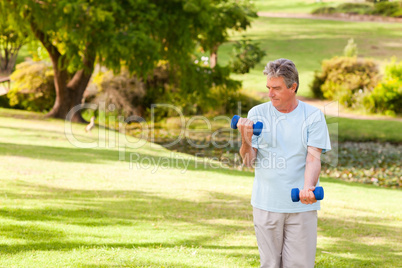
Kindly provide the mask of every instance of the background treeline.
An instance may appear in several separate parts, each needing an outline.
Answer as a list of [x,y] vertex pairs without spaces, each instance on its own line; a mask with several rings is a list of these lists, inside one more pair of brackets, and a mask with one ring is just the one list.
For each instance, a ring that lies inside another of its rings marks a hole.
[[354,14],[365,15],[375,15],[391,17],[402,17],[402,1],[377,1],[373,1],[366,1],[371,3],[347,3],[341,4],[335,7],[320,7],[313,10],[311,14],[324,15],[342,13],[347,14],[356,15]]

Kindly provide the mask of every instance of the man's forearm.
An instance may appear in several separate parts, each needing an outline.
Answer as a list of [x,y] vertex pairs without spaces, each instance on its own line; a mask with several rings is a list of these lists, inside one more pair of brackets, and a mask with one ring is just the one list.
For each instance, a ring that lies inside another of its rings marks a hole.
[[321,169],[321,160],[313,157],[314,158],[308,159],[307,159],[306,163],[304,185],[304,190],[313,186],[315,187],[318,181]]
[[243,164],[248,167],[252,167],[254,164],[256,157],[256,152],[251,145],[246,142],[242,141],[242,144],[240,150],[240,154],[243,160]]

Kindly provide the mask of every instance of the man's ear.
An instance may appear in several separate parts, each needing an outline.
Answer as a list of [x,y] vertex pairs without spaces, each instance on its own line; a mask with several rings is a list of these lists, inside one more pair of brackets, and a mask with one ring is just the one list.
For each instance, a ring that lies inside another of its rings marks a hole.
[[291,88],[293,92],[295,92],[297,88],[297,83],[293,83],[293,84]]

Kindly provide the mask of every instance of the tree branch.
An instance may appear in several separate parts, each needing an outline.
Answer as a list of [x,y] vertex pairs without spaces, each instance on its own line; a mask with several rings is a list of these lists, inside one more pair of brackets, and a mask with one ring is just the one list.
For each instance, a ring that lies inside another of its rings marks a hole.
[[40,41],[48,52],[54,64],[54,68],[58,68],[58,62],[62,55],[61,54],[58,50],[57,47],[52,44],[46,37],[45,33],[39,29],[35,23],[31,20],[30,23],[31,28],[34,34]]
[[96,60],[96,55],[94,52],[94,48],[93,50],[92,45],[88,44],[86,48],[84,57],[83,58],[83,68],[75,73],[73,77],[68,84],[67,87],[72,89],[84,86],[85,88],[82,90],[86,90],[85,89],[93,72],[94,68],[95,58]]

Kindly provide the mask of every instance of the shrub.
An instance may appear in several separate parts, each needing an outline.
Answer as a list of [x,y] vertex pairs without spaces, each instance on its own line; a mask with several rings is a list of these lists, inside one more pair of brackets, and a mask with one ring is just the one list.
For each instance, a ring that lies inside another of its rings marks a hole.
[[137,78],[129,74],[128,70],[123,69],[120,73],[115,75],[111,70],[104,73],[99,73],[95,76],[94,80],[98,87],[99,92],[92,102],[98,104],[101,102],[105,102],[105,107],[109,107],[110,103],[114,105],[112,109],[114,113],[126,116],[137,115],[141,115],[140,105],[145,95],[145,91],[144,84]]
[[402,60],[398,64],[394,58],[391,63],[386,66],[385,74],[383,80],[376,86],[372,92],[363,99],[364,107],[372,112],[383,113],[389,115],[402,114]]
[[366,2],[374,3],[383,2],[387,2],[390,0],[366,0]]
[[27,109],[25,110],[44,112],[48,111],[52,108],[55,101],[55,97],[54,74],[52,66],[49,62],[41,61],[37,62],[33,61],[26,61],[16,66],[16,69],[10,78],[14,83],[7,95],[10,105],[16,108]]
[[375,4],[371,14],[376,15],[388,16],[393,17],[401,17],[402,15],[402,2],[379,2]]
[[336,8],[332,7],[321,7],[314,9],[311,13],[316,15],[320,15],[320,14],[324,15],[328,14],[332,14],[336,13]]
[[1,95],[0,98],[0,107],[7,108],[11,108],[11,106],[9,104],[9,98],[8,100],[6,93],[5,95]]
[[312,11],[312,14],[333,14],[337,13],[356,14],[379,15],[393,17],[402,17],[402,2],[392,2],[381,0],[373,0],[371,1],[367,1],[375,4],[353,3],[347,3],[341,4],[336,7],[321,7],[316,9]]
[[312,85],[312,90],[316,97],[319,97],[321,91],[323,97],[329,99],[338,99],[340,103],[348,107],[354,106],[359,95],[355,93],[370,92],[378,82],[378,69],[374,61],[366,59],[361,59],[354,57],[335,57],[329,60],[324,60],[322,64],[322,73],[316,73]]
[[340,5],[336,8],[336,12],[338,13],[357,14],[369,14],[372,10],[372,5],[368,4],[356,3],[345,3]]
[[320,99],[324,99],[324,97],[323,93],[321,89],[321,86],[324,84],[326,77],[325,75],[321,74],[317,71],[315,71],[314,78],[311,85],[310,86],[311,89],[314,97]]

